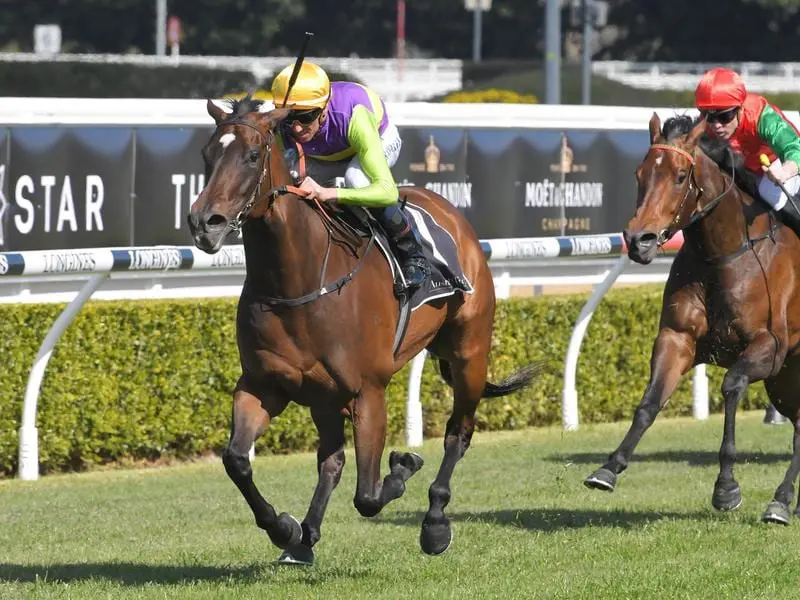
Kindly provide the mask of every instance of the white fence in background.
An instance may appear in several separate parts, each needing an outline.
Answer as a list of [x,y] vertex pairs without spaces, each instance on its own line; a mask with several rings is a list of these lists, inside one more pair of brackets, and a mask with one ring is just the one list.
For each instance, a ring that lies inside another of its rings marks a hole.
[[726,67],[734,70],[743,76],[748,89],[755,92],[789,92],[800,91],[800,63],[795,62],[771,63],[749,62],[715,63],[661,62],[606,61],[593,61],[592,66],[593,73],[634,87],[655,90],[694,90],[704,72],[715,67]]
[[[0,253],[0,282],[6,278],[77,276],[88,279],[52,326],[38,352],[26,386],[19,442],[19,478],[27,480],[38,480],[38,431],[36,425],[36,414],[39,392],[47,365],[56,343],[82,307],[112,274],[145,271],[152,277],[170,276],[176,271],[199,270],[205,271],[226,270],[240,271],[245,263],[243,246],[227,246],[216,255],[208,255],[192,247],[157,246],[150,247],[14,252]],[[622,242],[620,233],[599,236],[576,236],[560,238],[539,238],[486,240],[481,243],[490,263],[494,260],[505,264],[529,260],[533,256],[543,259],[601,257],[621,254]],[[422,443],[422,407],[419,397],[419,385],[425,353],[414,359],[407,409],[407,439],[410,446]],[[569,396],[571,405],[564,401],[564,421],[566,430],[577,426],[577,392]],[[496,282],[498,297],[508,297],[508,278],[501,275]],[[573,382],[578,354],[577,350],[567,360],[565,373],[570,370]],[[601,293],[595,293],[597,303],[611,283],[606,275],[607,284]],[[663,274],[656,280],[663,281]]]
[[[383,96],[387,101],[400,102],[427,99],[462,88],[462,61],[455,59],[385,59],[322,57],[309,57],[305,60],[317,63],[328,71],[348,73]],[[163,67],[191,66],[206,68],[250,71],[268,90],[273,76],[286,66],[294,63],[295,57],[217,56],[183,55],[167,56],[128,54],[58,54],[45,56],[33,53],[0,52],[0,62],[78,62],[94,64],[124,64]]]

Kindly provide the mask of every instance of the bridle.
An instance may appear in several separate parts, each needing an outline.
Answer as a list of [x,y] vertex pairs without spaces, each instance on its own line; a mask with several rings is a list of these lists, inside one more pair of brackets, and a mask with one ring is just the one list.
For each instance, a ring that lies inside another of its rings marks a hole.
[[[266,135],[258,128],[245,120],[240,118],[225,121],[219,125],[240,125],[248,127],[257,132],[261,138],[266,137],[265,141],[260,148],[264,150],[262,158],[261,172],[257,181],[248,200],[232,219],[229,221],[229,229],[234,232],[240,235],[243,223],[257,202],[262,185],[268,171],[271,158],[272,145],[274,140],[274,135],[271,130]],[[270,205],[278,194],[272,189],[270,196]]]
[[[375,243],[376,233],[371,223],[367,221],[369,232],[369,239],[365,249],[350,272],[332,282],[325,283],[328,263],[331,247],[333,221],[316,199],[317,211],[322,219],[328,233],[328,242],[320,273],[319,287],[314,291],[295,298],[289,298],[262,296],[259,298],[262,303],[272,308],[285,307],[294,307],[306,304],[326,295],[340,290],[354,278]],[[269,168],[274,137],[273,131],[269,130],[266,135],[258,128],[240,117],[222,122],[218,125],[241,125],[252,129],[265,139],[261,147],[263,151],[260,175],[247,201],[228,225],[231,232],[242,233],[242,226],[260,197],[261,189]],[[267,195],[268,209],[281,194],[293,194],[306,200],[307,195],[304,191],[292,185],[272,186]]]
[[[657,242],[660,247],[679,231],[693,225],[711,213],[734,186],[735,180],[735,169],[731,170],[730,182],[724,191],[704,206],[700,208],[700,199],[704,190],[698,183],[696,179],[696,161],[694,155],[683,149],[669,144],[652,144],[649,150],[658,149],[676,153],[689,161],[689,172],[686,179],[685,189],[681,201],[669,228],[663,232],[659,233]],[[685,225],[680,225],[685,203],[694,190],[694,198],[697,208],[693,211]],[[731,148],[727,148],[728,152],[732,154]]]

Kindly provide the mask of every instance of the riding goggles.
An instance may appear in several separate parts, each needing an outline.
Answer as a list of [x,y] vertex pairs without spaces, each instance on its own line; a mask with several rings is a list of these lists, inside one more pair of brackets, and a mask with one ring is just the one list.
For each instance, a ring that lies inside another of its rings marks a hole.
[[727,108],[729,109],[703,111],[702,114],[708,123],[718,123],[724,125],[729,123],[736,117],[739,107]]
[[306,110],[294,110],[290,111],[287,117],[287,121],[290,123],[296,122],[304,126],[312,124],[320,115],[323,109],[317,108],[316,109]]

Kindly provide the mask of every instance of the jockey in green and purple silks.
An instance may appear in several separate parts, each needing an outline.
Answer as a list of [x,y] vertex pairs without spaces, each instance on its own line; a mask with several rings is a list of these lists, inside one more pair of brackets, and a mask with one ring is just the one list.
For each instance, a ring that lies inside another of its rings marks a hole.
[[[416,235],[399,203],[398,189],[390,169],[398,159],[402,143],[397,128],[389,120],[385,104],[377,94],[364,86],[350,82],[331,82],[322,67],[309,62],[303,62],[296,80],[289,93],[286,105],[292,109],[286,120],[282,135],[285,147],[291,150],[295,141],[306,158],[342,166],[346,188],[324,187],[308,176],[299,186],[319,201],[365,206],[382,225],[400,258],[403,275],[409,288],[422,285],[429,273],[429,266]],[[277,75],[271,87],[275,104],[285,99],[293,66],[289,66]]]

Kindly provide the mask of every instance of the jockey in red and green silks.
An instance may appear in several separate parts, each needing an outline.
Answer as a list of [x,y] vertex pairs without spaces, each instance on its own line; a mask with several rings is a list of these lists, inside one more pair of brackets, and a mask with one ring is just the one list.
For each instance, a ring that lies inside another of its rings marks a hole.
[[[779,108],[772,105],[762,96],[747,92],[741,77],[733,71],[725,68],[716,68],[704,73],[695,91],[695,104],[707,121],[707,131],[714,136],[728,141],[732,148],[743,155],[745,168],[757,174],[759,178],[758,191],[763,200],[782,213],[784,220],[796,231],[800,230],[800,214],[778,185],[782,184],[793,197],[800,189],[798,170],[800,163],[800,133]],[[762,153],[769,158],[770,167],[763,166],[759,160]]]
[[297,157],[294,150],[295,144],[307,159],[311,159],[325,171],[343,176],[346,188],[326,187],[306,176],[299,187],[320,201],[363,206],[380,222],[400,260],[403,276],[408,287],[418,287],[424,283],[429,274],[429,265],[416,234],[405,212],[400,208],[398,189],[390,169],[398,159],[402,143],[397,127],[391,123],[383,100],[373,90],[353,82],[330,82],[323,68],[307,61],[302,63],[294,86],[288,86],[294,66],[288,66],[275,77],[272,86],[273,101],[279,106],[286,98],[286,106],[292,109],[284,123],[281,138],[290,168]]
[[[800,213],[794,203],[790,202],[778,183],[782,184],[791,195],[795,196],[800,188],[798,169],[800,162],[800,135],[797,129],[778,108],[772,105],[762,96],[747,92],[744,83],[738,74],[728,69],[716,68],[704,73],[695,91],[695,104],[707,121],[707,131],[715,137],[727,140],[732,148],[743,155],[745,168],[757,174],[759,178],[758,191],[763,200],[780,212],[782,220],[800,236]],[[764,424],[779,424],[787,420],[771,405],[766,409]],[[769,158],[769,167],[762,166],[760,159],[762,153]]]

